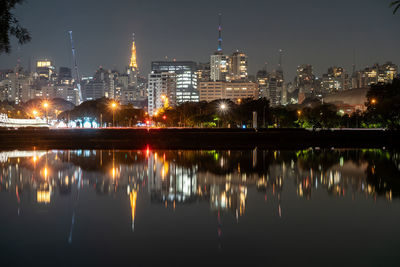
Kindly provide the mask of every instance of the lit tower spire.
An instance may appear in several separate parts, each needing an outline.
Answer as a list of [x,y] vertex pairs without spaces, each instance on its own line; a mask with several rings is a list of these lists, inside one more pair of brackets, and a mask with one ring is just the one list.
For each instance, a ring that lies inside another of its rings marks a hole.
[[222,15],[223,14],[219,13],[219,21],[218,34],[219,32],[218,39],[218,45],[217,52],[222,52]]
[[137,65],[136,54],[135,36],[135,35],[133,32],[133,40],[132,44],[131,53],[130,65],[129,65],[131,69],[131,70],[136,71],[138,67]]

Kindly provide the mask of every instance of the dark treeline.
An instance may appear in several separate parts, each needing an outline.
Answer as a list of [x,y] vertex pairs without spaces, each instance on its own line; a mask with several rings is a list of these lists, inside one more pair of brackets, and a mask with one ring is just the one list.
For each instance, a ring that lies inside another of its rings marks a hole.
[[185,103],[173,108],[170,107],[162,109],[152,119],[159,125],[174,127],[172,126],[191,127],[227,127],[236,128],[245,126],[250,128],[253,123],[253,112],[257,112],[257,127],[262,128],[274,127],[281,128],[296,128],[300,127],[309,128],[337,128],[341,127],[352,128],[383,128],[398,129],[400,125],[400,80],[396,79],[390,84],[382,84],[372,85],[367,95],[367,100],[365,104],[368,109],[364,112],[357,111],[350,115],[343,113],[333,104],[324,104],[320,102],[314,103],[310,105],[291,105],[287,106],[271,107],[267,99],[257,99],[259,100],[245,99],[236,103],[229,100],[217,100],[209,103],[205,102],[195,103]]

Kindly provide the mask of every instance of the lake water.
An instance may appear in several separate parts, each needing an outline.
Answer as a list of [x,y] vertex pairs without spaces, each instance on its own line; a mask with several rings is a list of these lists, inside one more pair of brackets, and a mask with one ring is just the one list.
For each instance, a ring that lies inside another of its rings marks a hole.
[[220,151],[154,150],[149,149],[137,151],[88,150],[60,151],[14,151],[0,152],[0,253],[2,266],[15,265],[31,266],[42,265],[176,266],[219,265],[266,266],[281,265],[334,266],[399,266],[400,214],[400,153],[388,150],[317,150],[287,151],[241,150]]

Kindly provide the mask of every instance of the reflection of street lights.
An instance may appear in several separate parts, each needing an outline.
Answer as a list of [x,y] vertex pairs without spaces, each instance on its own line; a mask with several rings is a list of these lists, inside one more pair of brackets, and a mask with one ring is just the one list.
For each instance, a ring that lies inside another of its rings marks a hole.
[[43,102],[43,108],[44,106],[46,119],[47,125],[49,123],[48,120],[48,111],[49,103],[46,101]]
[[112,102],[111,106],[113,114],[113,121],[112,125],[114,128],[115,120],[115,111],[117,107],[117,103],[116,102]]

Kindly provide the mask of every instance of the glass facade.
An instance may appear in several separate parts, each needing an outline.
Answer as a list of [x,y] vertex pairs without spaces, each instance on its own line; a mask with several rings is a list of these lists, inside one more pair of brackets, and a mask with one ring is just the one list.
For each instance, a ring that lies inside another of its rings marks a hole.
[[188,102],[199,102],[199,95],[197,85],[197,66],[195,62],[189,61],[157,61],[152,63],[152,67],[151,69],[153,73],[158,73],[167,72],[176,74],[176,100],[177,104]]

